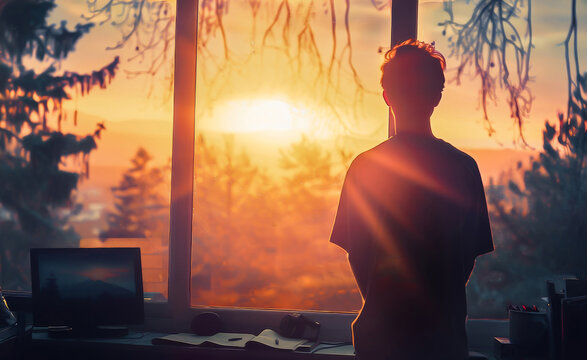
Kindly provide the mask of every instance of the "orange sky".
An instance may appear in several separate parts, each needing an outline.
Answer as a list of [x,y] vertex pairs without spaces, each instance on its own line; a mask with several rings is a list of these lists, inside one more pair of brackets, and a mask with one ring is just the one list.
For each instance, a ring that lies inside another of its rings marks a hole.
[[[382,55],[376,50],[389,44],[389,11],[376,12],[370,0],[352,0],[350,22],[353,44],[353,62],[366,89],[363,102],[356,114],[351,111],[341,113],[337,119],[329,108],[318,106],[324,88],[309,81],[312,67],[303,67],[298,77],[288,72],[290,63],[283,63],[283,56],[272,50],[267,50],[263,58],[251,56],[259,53],[264,27],[271,21],[269,9],[263,7],[258,18],[256,35],[252,37],[251,18],[239,15],[239,6],[243,1],[231,0],[231,7],[225,19],[232,59],[238,64],[225,74],[198,83],[198,109],[208,109],[199,113],[196,122],[197,131],[210,132],[219,139],[218,132],[239,132],[239,144],[255,159],[277,161],[279,149],[308,129],[331,151],[335,145],[345,145],[355,153],[386,138],[387,109],[380,96],[379,71]],[[67,106],[70,110],[77,108],[80,114],[80,123],[73,129],[70,115],[66,129],[78,133],[91,132],[98,121],[105,121],[107,129],[91,159],[93,169],[102,165],[103,174],[91,174],[90,182],[100,178],[101,192],[97,191],[93,199],[88,191],[85,202],[100,206],[94,212],[99,218],[108,204],[104,193],[120,179],[120,170],[130,165],[130,159],[139,146],[146,146],[157,164],[165,164],[171,154],[172,104],[164,101],[166,84],[159,78],[155,78],[153,95],[148,97],[151,78],[143,77],[129,79],[124,70],[135,69],[146,64],[127,60],[133,55],[132,47],[115,52],[104,49],[120,40],[119,32],[108,23],[96,27],[78,43],[76,50],[61,66],[69,71],[88,72],[105,65],[119,54],[122,60],[118,75],[106,90],[95,90],[88,96],[71,101]],[[479,107],[477,82],[473,79],[458,86],[452,81],[447,84],[442,101],[432,117],[432,124],[435,134],[461,148],[476,149],[476,158],[485,178],[502,170],[495,167],[490,158],[496,156],[509,159],[499,164],[512,165],[510,152],[502,149],[510,147],[516,130],[504,108],[504,94],[500,92],[498,105],[490,108],[497,132],[497,141],[487,136]],[[541,146],[541,129],[545,119],[554,119],[557,110],[564,106],[566,88],[561,43],[567,29],[569,0],[539,3],[535,7],[535,48],[532,66],[534,105],[525,133],[529,143],[537,148]],[[449,80],[456,62],[449,54],[447,44],[436,24],[445,17],[441,1],[421,1],[419,21],[419,39],[429,42],[436,41],[437,49],[447,55]],[[332,49],[329,13],[324,12],[320,1],[313,18],[314,35],[324,64],[328,64],[328,57]],[[333,77],[346,85],[337,97],[331,92],[333,104],[347,110],[354,90],[349,67],[341,60],[340,77]],[[85,10],[86,3],[75,0],[61,0],[52,20],[68,19],[70,29]],[[314,239],[322,244],[318,251],[330,252],[333,266],[344,266],[344,281],[353,283],[345,256],[336,248],[329,246],[322,235]],[[337,1],[337,57],[346,53],[342,1]],[[209,46],[210,54],[222,59],[221,42],[217,31]],[[299,21],[291,25],[292,40],[303,26]],[[198,59],[199,66],[206,64],[213,75],[214,61]],[[279,30],[270,44],[278,44],[283,33]],[[236,261],[249,262],[249,256],[236,256]],[[235,246],[251,246],[252,242],[240,241]],[[335,279],[325,279],[324,283],[336,286]],[[351,137],[341,122],[354,130]],[[322,271],[323,274],[339,274],[343,271]],[[331,219],[327,219],[324,229],[329,230]],[[280,282],[288,286],[297,286],[295,282]],[[216,98],[208,96],[215,91],[220,91]],[[304,256],[304,261],[312,262],[314,258]],[[293,266],[301,268],[297,262],[288,262]],[[300,232],[312,228],[298,227]],[[487,152],[487,148],[502,151]],[[259,262],[266,259],[257,255]],[[301,257],[305,252],[295,251]],[[585,14],[584,5],[579,12]],[[301,275],[299,281],[307,281]]]
[[[90,95],[70,102],[69,107],[76,105],[80,113],[85,113],[105,119],[107,123],[125,120],[148,119],[171,123],[172,117],[171,101],[164,102],[162,91],[150,97],[146,96],[150,79],[144,77],[131,79],[125,77],[124,70],[142,66],[139,62],[129,62],[128,58],[132,51],[126,50],[116,52],[103,50],[108,46],[113,45],[121,35],[107,23],[94,28],[89,35],[83,37],[74,53],[62,64],[63,68],[86,72],[106,64],[117,54],[122,54],[121,71],[107,90],[97,90]],[[533,54],[531,74],[535,80],[531,85],[535,99],[531,115],[527,122],[525,134],[530,144],[540,149],[542,125],[545,119],[554,119],[557,110],[562,109],[566,100],[566,83],[561,43],[567,29],[570,0],[554,2],[543,2],[534,5],[534,42],[536,46]],[[516,131],[505,107],[505,94],[500,92],[497,106],[493,106],[490,110],[497,133],[496,140],[488,137],[483,125],[479,105],[477,80],[465,81],[460,87],[450,81],[446,86],[442,101],[432,117],[433,130],[436,135],[462,148],[487,148],[512,147],[512,140]],[[389,24],[387,19],[388,9],[378,13],[368,0],[351,2],[351,29],[353,33],[353,60],[364,84],[375,95],[367,95],[365,102],[369,116],[359,122],[369,131],[385,123],[386,106],[379,99],[379,66],[382,56],[376,52],[379,46],[385,46],[388,41]],[[445,17],[441,1],[421,1],[419,19],[419,38],[425,41],[436,41],[437,49],[445,54],[449,54],[446,41],[440,34],[441,30],[436,24]],[[318,11],[314,14],[315,24],[315,34],[324,59],[330,51],[329,14]],[[85,9],[85,3],[69,0],[63,0],[53,14],[54,19],[67,18],[71,27]],[[245,43],[242,39],[248,32],[239,30],[250,27],[250,21],[238,14],[238,1],[233,0],[230,11],[226,18],[227,28],[234,28],[242,35],[234,36],[234,44]],[[266,93],[257,96],[257,100],[270,102],[284,101],[296,111],[317,117],[316,109],[306,108],[293,98],[285,98]],[[200,130],[212,129],[219,130],[218,110],[212,117],[196,119]],[[344,40],[342,29],[342,8],[337,8],[338,24],[338,50],[342,51]],[[251,97],[241,91],[231,98],[232,104],[246,102]],[[454,58],[448,57],[447,79],[450,78],[456,62]],[[585,7],[579,1],[579,14],[585,14]],[[382,140],[386,132],[380,129],[376,137]],[[155,82],[155,89],[165,88],[163,82]],[[263,17],[262,12],[257,23],[262,25]],[[229,29],[229,45],[232,36]],[[579,20],[587,18],[579,16]]]

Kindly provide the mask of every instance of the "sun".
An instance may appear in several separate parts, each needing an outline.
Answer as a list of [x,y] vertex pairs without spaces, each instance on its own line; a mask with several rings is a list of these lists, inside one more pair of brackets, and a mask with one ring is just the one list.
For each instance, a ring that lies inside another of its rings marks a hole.
[[220,108],[215,109],[214,113],[211,118],[204,122],[203,126],[211,130],[230,133],[288,133],[293,136],[297,136],[304,133],[309,134],[312,130],[312,119],[315,117],[310,110],[301,108],[279,99],[252,99],[248,100],[231,100],[223,103]]

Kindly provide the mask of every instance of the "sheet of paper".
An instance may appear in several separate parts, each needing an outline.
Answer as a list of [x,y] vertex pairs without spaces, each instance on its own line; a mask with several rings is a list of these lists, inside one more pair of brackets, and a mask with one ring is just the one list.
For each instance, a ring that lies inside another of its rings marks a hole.
[[270,329],[264,329],[258,336],[254,337],[247,347],[256,347],[255,342],[273,348],[287,350],[294,350],[300,345],[309,341],[305,339],[299,339],[289,338],[281,336],[274,331]]
[[207,343],[216,344],[216,345],[232,347],[244,347],[247,342],[255,337],[255,335],[243,333],[220,333],[210,336],[199,336],[194,334],[184,333],[177,334],[172,334],[157,339],[157,342],[162,343],[174,342],[179,343],[198,346]]

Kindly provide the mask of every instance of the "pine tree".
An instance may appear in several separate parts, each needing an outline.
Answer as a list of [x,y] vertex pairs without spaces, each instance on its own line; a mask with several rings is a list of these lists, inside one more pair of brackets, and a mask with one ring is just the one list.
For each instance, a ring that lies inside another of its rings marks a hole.
[[[581,71],[578,42],[577,0],[572,0],[569,32],[564,40],[568,95],[566,113],[558,113],[558,123],[545,122],[543,133],[543,147],[538,157],[531,159],[529,168],[524,168],[521,163],[517,171],[503,176],[501,184],[492,184],[486,189],[496,248],[496,255],[479,258],[469,285],[469,303],[473,309],[484,308],[483,313],[469,315],[494,315],[502,317],[506,315],[505,305],[509,303],[537,303],[539,297],[545,294],[544,280],[563,275],[587,278],[587,223],[584,217],[587,210],[587,116],[587,73]],[[486,313],[491,308],[492,314]]]
[[[103,124],[98,124],[94,133],[84,136],[61,132],[61,123],[66,120],[62,104],[71,98],[72,91],[85,95],[95,87],[104,88],[114,76],[119,62],[118,57],[102,68],[87,74],[81,74],[69,71],[58,71],[56,65],[74,51],[77,41],[90,31],[92,24],[77,24],[71,31],[64,20],[59,26],[47,23],[48,15],[55,6],[54,0],[9,0],[0,2],[0,242],[1,246],[0,261],[1,282],[4,287],[13,289],[28,287],[28,251],[30,247],[78,246],[79,237],[67,223],[67,217],[62,210],[72,208],[72,192],[76,189],[80,175],[89,175],[89,155],[96,147],[96,140],[104,128]],[[59,165],[71,158],[82,158],[77,171],[65,171]]]
[[152,236],[157,231],[161,232],[165,230],[169,212],[169,199],[162,195],[161,186],[166,183],[165,178],[168,174],[170,169],[169,165],[158,167],[150,167],[152,157],[142,146],[131,160],[132,166],[124,173],[118,186],[110,188],[115,198],[115,211],[107,212],[107,219],[108,229],[99,235],[102,240],[109,238],[140,237]]

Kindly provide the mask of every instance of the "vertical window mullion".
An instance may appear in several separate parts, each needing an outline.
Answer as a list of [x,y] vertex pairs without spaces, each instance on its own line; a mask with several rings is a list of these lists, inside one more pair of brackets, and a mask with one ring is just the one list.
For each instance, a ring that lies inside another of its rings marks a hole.
[[[391,2],[391,47],[410,38],[417,39],[418,15],[418,0],[396,0]],[[395,121],[390,108],[389,114],[388,135],[390,137],[395,136]]]
[[175,48],[174,85],[174,106],[171,189],[170,230],[169,263],[169,305],[174,318],[180,318],[181,314],[188,310],[190,306],[191,241],[192,227],[194,156],[194,128],[196,69],[196,31],[198,0],[177,0]]
[[417,39],[418,15],[418,0],[396,0],[391,2],[391,25],[392,29],[391,36],[391,46],[411,38]]

